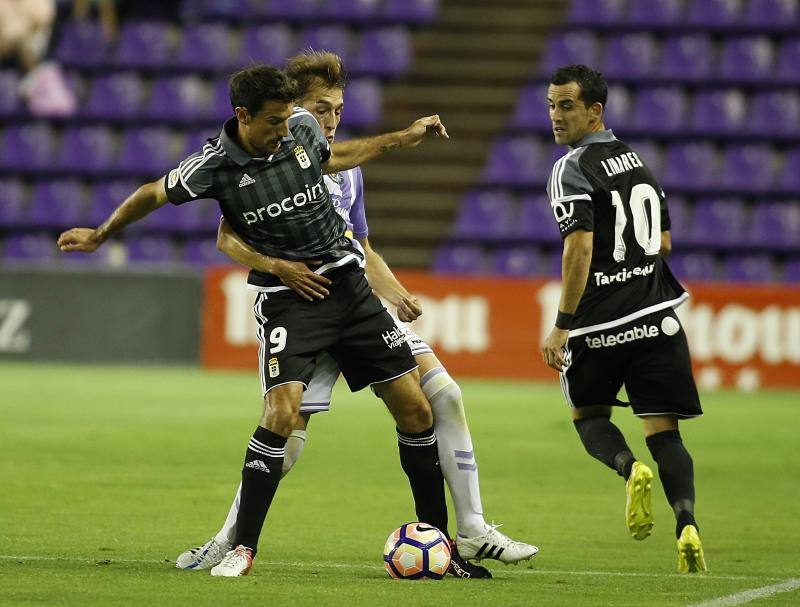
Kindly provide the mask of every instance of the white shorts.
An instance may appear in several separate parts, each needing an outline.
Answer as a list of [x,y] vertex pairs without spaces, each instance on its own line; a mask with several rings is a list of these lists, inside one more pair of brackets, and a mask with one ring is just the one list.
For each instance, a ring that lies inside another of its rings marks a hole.
[[[300,413],[309,414],[329,411],[331,403],[333,388],[339,376],[340,372],[337,362],[326,352],[322,352],[317,356],[315,370],[301,401]],[[410,324],[402,322],[392,315],[398,330],[404,334],[414,356],[433,352],[429,345],[410,329]]]

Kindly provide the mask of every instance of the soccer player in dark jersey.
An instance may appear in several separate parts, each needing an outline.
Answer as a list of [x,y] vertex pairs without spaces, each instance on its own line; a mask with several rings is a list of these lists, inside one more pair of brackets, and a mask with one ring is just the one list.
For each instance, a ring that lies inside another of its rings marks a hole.
[[616,397],[624,384],[634,414],[641,418],[647,445],[658,466],[660,479],[677,520],[678,570],[683,573],[707,570],[694,513],[695,496],[693,462],[682,441],[677,421],[703,415],[691,368],[687,341],[674,309],[689,296],[670,271],[665,259],[671,249],[670,226],[665,194],[641,157],[603,125],[603,114],[607,98],[607,84],[600,73],[581,64],[558,68],[551,78],[547,99],[555,141],[570,149],[553,167],[547,188],[552,210],[564,241],[562,261],[562,287],[557,318],[541,349],[545,363],[560,373],[561,385],[577,431],[587,452],[626,479],[626,524],[634,540],[649,537],[653,523],[651,504],[652,470],[635,458],[618,427],[611,422],[612,406],[628,406]]
[[[457,522],[457,544],[451,539],[452,557],[449,573],[461,578],[487,578],[492,576],[486,568],[467,562],[458,551],[470,558],[494,558],[505,563],[513,563],[530,558],[538,551],[535,546],[512,540],[484,520],[478,477],[478,469],[459,387],[427,344],[406,325],[398,321],[396,330],[403,333],[419,366],[418,376],[423,390],[431,405],[442,470],[453,501]],[[357,240],[365,250],[366,274],[373,291],[398,311],[398,318],[407,321],[415,320],[422,311],[416,298],[399,282],[383,259],[370,245],[365,210],[363,181],[360,168],[325,176],[325,182],[335,207],[347,223],[349,235]],[[345,104],[344,95],[347,77],[340,57],[330,52],[307,51],[288,60],[287,72],[299,85],[297,104],[311,113],[319,123],[329,143],[333,144]],[[267,257],[246,244],[222,219],[218,242],[218,249],[244,266],[275,275],[307,301],[324,298],[327,293],[325,278],[313,272],[302,262]],[[287,474],[300,456],[304,447],[312,414],[329,410],[334,386],[339,374],[337,363],[325,352],[317,357],[314,374],[303,397],[296,426],[287,440],[283,474]],[[203,545],[184,552],[177,557],[176,566],[186,570],[201,570],[215,566],[230,548],[235,536],[239,497],[237,492],[222,528]]]
[[259,356],[264,410],[247,448],[242,471],[242,489],[234,547],[210,573],[231,578],[249,573],[264,520],[279,483],[287,440],[296,422],[303,392],[311,378],[317,354],[326,350],[337,361],[351,389],[356,390],[371,385],[387,405],[396,422],[401,463],[408,477],[422,521],[446,529],[447,511],[430,406],[413,374],[417,366],[406,341],[394,339],[395,323],[370,288],[363,271],[364,253],[345,236],[346,224],[333,207],[322,173],[341,171],[363,163],[388,150],[418,145],[429,134],[448,137],[438,115],[421,118],[403,131],[337,144],[332,149],[311,113],[293,106],[298,85],[282,71],[266,65],[253,65],[231,76],[230,95],[235,116],[225,123],[219,135],[158,181],[145,184],[125,200],[99,228],[74,228],[63,233],[57,241],[62,251],[94,251],[116,232],[169,202],[179,204],[202,198],[217,198],[224,217],[246,242],[265,255],[298,260],[316,259],[315,270],[330,281],[328,298],[311,303],[304,302],[275,276],[252,271],[247,282],[259,293],[254,310],[259,324]]

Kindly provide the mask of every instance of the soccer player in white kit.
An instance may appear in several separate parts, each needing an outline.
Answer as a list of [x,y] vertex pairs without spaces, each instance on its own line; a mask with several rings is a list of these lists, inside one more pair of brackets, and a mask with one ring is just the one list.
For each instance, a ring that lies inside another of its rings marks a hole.
[[[457,531],[450,573],[458,577],[492,577],[486,569],[465,561],[491,558],[506,563],[514,563],[531,558],[539,551],[536,546],[512,540],[484,520],[474,451],[464,412],[461,390],[427,344],[404,323],[416,319],[422,312],[418,300],[398,281],[382,258],[370,247],[364,206],[363,183],[360,167],[325,176],[325,182],[336,210],[346,221],[351,235],[365,250],[366,272],[373,291],[397,310],[398,338],[407,341],[418,364],[421,387],[431,405],[438,444],[440,465],[455,506],[457,522]],[[319,123],[328,141],[332,143],[341,118],[346,77],[339,57],[333,53],[308,51],[289,60],[287,73],[299,83],[298,105],[309,111]],[[256,270],[276,275],[290,288],[306,300],[322,299],[328,294],[326,286],[329,282],[325,277],[312,271],[304,262],[290,261],[264,256],[247,245],[223,219],[218,236],[218,248],[234,260]],[[287,474],[299,457],[304,446],[311,414],[329,410],[333,387],[339,375],[339,369],[332,357],[323,352],[317,359],[314,375],[304,394],[297,425],[287,441],[283,472]],[[230,548],[234,537],[239,501],[238,490],[224,525],[207,543],[178,555],[176,566],[182,569],[206,569],[215,566]]]

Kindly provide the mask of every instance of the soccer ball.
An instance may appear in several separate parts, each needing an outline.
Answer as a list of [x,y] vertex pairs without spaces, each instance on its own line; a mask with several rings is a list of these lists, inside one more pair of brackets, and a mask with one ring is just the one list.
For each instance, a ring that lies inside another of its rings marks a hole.
[[424,523],[416,522],[411,522],[403,525],[391,533],[386,542],[384,550],[384,561],[385,567],[390,577],[397,579],[442,579],[447,572],[451,561],[451,551],[449,542],[443,533],[437,528]]

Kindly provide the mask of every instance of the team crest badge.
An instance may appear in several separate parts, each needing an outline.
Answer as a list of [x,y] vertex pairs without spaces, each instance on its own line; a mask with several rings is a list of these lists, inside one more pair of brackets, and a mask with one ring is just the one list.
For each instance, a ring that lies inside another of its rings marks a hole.
[[294,148],[294,152],[298,162],[303,169],[308,169],[311,165],[310,159],[302,145],[299,145]]
[[277,357],[271,357],[268,362],[268,369],[270,378],[276,378],[280,373],[279,363]]
[[177,184],[179,177],[179,169],[176,168],[171,171],[168,176],[168,187],[173,188]]

